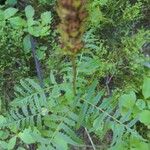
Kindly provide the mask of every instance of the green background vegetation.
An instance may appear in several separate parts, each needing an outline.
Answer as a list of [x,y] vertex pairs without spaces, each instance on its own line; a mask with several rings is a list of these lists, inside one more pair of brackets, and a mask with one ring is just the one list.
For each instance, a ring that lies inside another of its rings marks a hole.
[[[89,15],[86,22],[86,31],[83,37],[85,45],[81,52],[76,56],[77,72],[77,77],[76,81],[77,87],[77,94],[75,97],[72,88],[72,81],[73,77],[70,56],[63,52],[60,45],[59,34],[57,30],[57,26],[60,21],[56,11],[56,0],[19,0],[7,0],[4,5],[1,0],[0,11],[0,149],[5,150],[29,150],[33,149],[42,150],[76,150],[80,149],[95,150],[150,150],[150,45],[150,32],[149,27],[150,21],[149,16],[150,6],[148,0],[88,0],[87,10]],[[34,61],[33,46],[30,40],[31,35],[35,41],[36,57],[41,63],[44,87],[40,86],[38,77],[36,71],[36,66]]]

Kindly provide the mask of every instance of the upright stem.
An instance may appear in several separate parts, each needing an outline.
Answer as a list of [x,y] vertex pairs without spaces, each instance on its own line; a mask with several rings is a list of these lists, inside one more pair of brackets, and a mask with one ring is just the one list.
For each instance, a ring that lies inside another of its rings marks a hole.
[[71,60],[72,58],[72,64],[73,78],[72,82],[73,88],[74,97],[76,94],[76,81],[77,71],[76,60],[76,56],[77,55],[73,54]]
[[45,79],[43,77],[41,65],[39,60],[36,55],[36,44],[34,39],[31,35],[30,37],[31,47],[32,53],[34,60],[37,73],[37,76],[39,80],[39,85],[40,83],[41,88],[44,88],[44,83],[43,79]]

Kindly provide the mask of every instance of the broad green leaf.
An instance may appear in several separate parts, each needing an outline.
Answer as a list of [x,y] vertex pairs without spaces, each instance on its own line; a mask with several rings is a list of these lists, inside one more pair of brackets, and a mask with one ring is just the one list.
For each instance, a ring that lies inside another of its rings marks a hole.
[[2,149],[6,150],[4,149],[9,150],[13,150],[15,145],[16,145],[16,136],[12,138],[11,138],[8,143],[4,141],[0,141],[0,149],[1,149],[4,150]]
[[17,0],[7,0],[6,2],[8,3],[6,4],[13,5],[17,4]]
[[125,94],[120,97],[120,106],[123,107],[130,109],[134,106],[136,100],[136,96],[134,92],[133,91],[128,94]]
[[64,137],[60,137],[58,133],[57,133],[56,137],[55,135],[54,142],[57,144],[53,146],[55,146],[57,150],[68,150],[68,146],[66,141],[64,141],[66,140],[62,138]]
[[139,142],[138,144],[134,145],[133,144],[131,148],[130,146],[130,150],[149,150],[149,148],[150,148],[148,143],[144,142]]
[[149,150],[149,144],[138,139],[139,138],[131,137],[130,140],[130,150]]
[[136,100],[136,96],[134,92],[132,90],[131,92],[127,94],[124,94],[120,97],[119,102],[119,107],[121,114],[121,115],[125,115],[126,113],[130,111],[135,111],[133,109],[138,107],[134,107]]
[[141,110],[143,110],[146,106],[145,102],[141,99],[138,99],[136,103],[136,106]]
[[1,9],[0,12],[0,22],[2,20],[3,22],[4,18],[4,13]]
[[14,149],[14,147],[16,144],[16,136],[12,138],[11,138],[8,143],[8,150]]
[[4,18],[7,19],[11,18],[13,16],[17,13],[18,9],[14,8],[10,8],[12,7],[9,8],[4,11]]
[[37,24],[37,20],[36,22],[33,18],[28,18],[27,22],[27,26],[30,27]]
[[37,57],[39,60],[43,60],[44,59],[46,55],[44,51],[41,51],[39,48],[38,51],[36,53]]
[[9,133],[6,129],[5,131],[0,131],[0,139],[3,140],[7,139],[9,135]]
[[24,20],[21,18],[17,16],[18,17],[14,17],[9,19],[10,23],[12,26],[12,27],[16,28],[14,27],[21,27],[25,26],[26,23],[25,20]]
[[8,144],[4,141],[0,141],[0,149],[3,150],[7,150]]
[[140,114],[140,119],[139,117],[140,122],[144,123],[146,125],[150,125],[150,111],[148,110],[143,110]]
[[149,110],[150,108],[150,101],[147,101],[147,104]]
[[50,28],[50,26],[46,26],[42,27],[42,25],[40,31],[40,36],[46,36],[50,34],[49,30]]
[[35,143],[35,139],[34,138],[31,134],[32,133],[31,129],[25,129],[24,131],[19,133],[19,136],[24,143],[26,144],[30,144]]
[[142,89],[142,92],[145,99],[149,98],[150,96],[150,78],[145,78],[144,81]]
[[32,35],[36,37],[39,37],[40,35],[41,27],[37,26],[31,26],[33,27],[28,27],[28,32]]
[[30,37],[29,35],[26,35],[23,40],[23,42],[24,50],[26,54],[30,52],[31,48],[31,44]]
[[2,125],[6,123],[6,118],[4,116],[0,115],[0,125]]
[[51,23],[52,17],[51,18],[51,13],[52,12],[48,11],[41,14],[42,25],[43,23],[43,25],[47,25]]
[[25,14],[27,18],[28,19],[33,17],[35,13],[35,12],[34,8],[30,5],[28,5],[25,9]]

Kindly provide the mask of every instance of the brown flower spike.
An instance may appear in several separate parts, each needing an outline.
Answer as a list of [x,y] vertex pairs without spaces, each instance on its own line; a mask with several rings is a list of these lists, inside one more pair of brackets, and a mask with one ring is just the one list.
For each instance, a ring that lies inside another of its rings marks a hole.
[[85,22],[85,18],[87,17],[87,13],[85,8],[86,0],[58,0],[58,2],[57,11],[60,18],[61,22],[59,25],[58,30],[61,36],[61,40],[62,46],[65,50],[70,51],[72,52],[70,53],[75,53],[79,52],[84,45],[82,41],[82,36],[84,32],[85,26],[84,28]]

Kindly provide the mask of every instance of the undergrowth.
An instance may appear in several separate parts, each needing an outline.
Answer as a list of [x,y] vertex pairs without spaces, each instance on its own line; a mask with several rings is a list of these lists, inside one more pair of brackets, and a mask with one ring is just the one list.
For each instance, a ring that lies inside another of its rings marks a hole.
[[[90,0],[86,1],[86,15],[81,19],[85,20],[79,24],[80,30],[75,30],[65,33],[62,27],[57,25],[61,23],[66,23],[62,15],[66,11],[62,11],[59,15],[58,5],[61,5],[55,0],[36,0],[27,1],[7,0],[4,2],[0,2],[0,101],[0,149],[5,150],[32,150],[76,150],[80,149],[95,150],[150,150],[150,84],[149,35],[150,35],[148,14],[149,10],[148,0],[137,0],[133,1],[127,0]],[[78,8],[80,0],[77,0],[74,5]],[[85,14],[78,9],[75,13]],[[74,61],[72,64],[72,52],[74,57]]]

